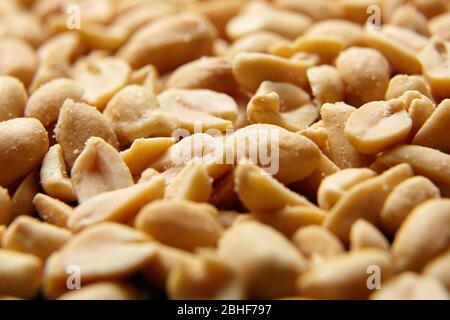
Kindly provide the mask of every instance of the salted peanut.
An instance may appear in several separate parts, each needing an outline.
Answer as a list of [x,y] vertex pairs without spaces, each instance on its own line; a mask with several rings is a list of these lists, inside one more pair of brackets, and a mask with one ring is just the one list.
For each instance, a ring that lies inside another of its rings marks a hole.
[[353,105],[358,106],[371,101],[383,100],[390,78],[390,67],[388,62],[383,55],[374,49],[368,48],[353,47],[342,52],[336,60],[336,67],[343,82],[344,82],[346,99]]
[[39,193],[33,198],[33,203],[41,219],[51,224],[59,227],[66,228],[67,226],[67,221],[69,217],[73,212],[73,208],[63,202],[56,199],[48,196],[44,194]]
[[163,179],[159,177],[151,181],[126,188],[113,191],[105,192],[93,197],[76,207],[74,211],[70,216],[67,222],[67,226],[74,231],[78,231],[91,225],[105,221],[119,222],[123,223],[133,219],[136,215],[146,204],[164,196],[164,192],[165,184]]
[[311,207],[312,205],[307,199],[291,191],[275,179],[271,177],[260,168],[252,164],[239,164],[235,171],[235,190],[245,207],[252,212],[271,212],[283,209],[286,205]]
[[91,137],[86,143],[84,150],[76,160],[71,171],[71,181],[79,202],[80,203],[84,202],[93,197],[104,192],[111,191],[128,187],[134,184],[132,176],[129,169],[119,153],[116,149],[102,139],[95,137]]
[[45,260],[54,252],[59,250],[71,237],[72,233],[68,230],[51,225],[52,224],[43,223],[36,219],[25,216],[20,216],[12,222],[4,234],[2,240],[2,247],[9,250],[32,254]]
[[308,298],[335,300],[356,299],[367,299],[371,292],[369,288],[371,283],[371,267],[375,266],[379,267],[381,282],[390,277],[391,271],[391,261],[388,253],[377,249],[364,249],[366,250],[356,251],[340,255],[327,259],[325,263],[316,264],[300,276],[297,282],[297,293]]
[[358,24],[347,20],[331,19],[329,20],[321,21],[314,24],[306,31],[305,36],[328,36],[335,37],[339,39],[344,42],[347,47],[358,45],[362,44],[364,35],[362,27]]
[[61,146],[58,144],[54,144],[48,151],[43,160],[40,173],[40,182],[42,187],[47,194],[51,196],[66,202],[71,202],[77,199],[71,182],[68,176]]
[[446,3],[448,8],[448,3],[444,0],[412,0],[411,2],[429,19],[443,12],[445,12],[446,8]]
[[233,42],[228,49],[226,55],[227,57],[232,58],[239,53],[244,52],[264,53],[268,53],[269,49],[275,44],[281,42],[287,41],[287,39],[275,33],[266,31],[257,31],[259,32],[252,33],[242,37]]
[[405,180],[413,176],[413,171],[408,164],[401,164],[391,169],[376,177],[371,178],[356,185],[343,195],[333,208],[324,223],[325,227],[337,236],[346,244],[348,243],[351,226],[357,219],[364,219],[377,226],[379,222],[379,213],[382,209],[384,202],[392,190],[399,184]]
[[295,280],[301,272],[305,270],[306,265],[306,261],[291,243],[279,233],[273,229],[260,223],[250,221],[246,221],[236,224],[225,232],[219,242],[218,253],[219,257],[228,263],[233,269],[237,271],[243,282],[245,287],[247,296],[251,299],[271,299],[291,295],[294,293]]
[[428,120],[435,111],[436,109],[435,105],[432,99],[427,97],[421,93],[415,90],[407,91],[399,98],[406,103],[408,112],[412,120],[413,124],[412,128],[409,134],[408,141],[412,140],[418,132]]
[[291,58],[297,53],[304,52],[316,55],[319,57],[321,62],[326,63],[332,63],[335,59],[346,46],[345,42],[338,37],[326,35],[307,35],[297,38],[293,43],[288,43],[284,42],[273,45],[268,52],[282,57]]
[[144,86],[130,85],[119,91],[109,102],[104,111],[104,116],[110,120],[120,143],[123,145],[128,145],[135,140],[139,138],[146,138],[152,136],[170,136],[175,129],[179,127],[178,119],[173,115],[169,115],[161,111],[157,100],[153,93]]
[[194,263],[198,262],[198,256],[190,252],[172,247],[161,244],[157,242],[154,242],[154,255],[150,262],[145,267],[142,272],[148,282],[154,286],[162,290],[166,290],[167,281],[171,272],[180,265],[183,265],[189,263]]
[[423,270],[423,274],[428,277],[436,279],[440,282],[449,290],[450,286],[450,275],[448,271],[448,267],[450,263],[450,252],[448,249],[447,252],[437,257],[427,264]]
[[330,155],[329,140],[328,142],[329,137],[328,130],[324,126],[323,120],[319,120],[307,128],[301,130],[297,133],[306,137],[314,142],[320,149],[324,155],[328,156]]
[[425,147],[412,145],[406,145],[395,148],[384,153],[379,157],[373,165],[374,167],[387,168],[394,166],[401,163],[407,163],[414,169],[415,174],[424,176],[430,179],[440,187],[440,185],[450,185],[450,156],[435,149]]
[[292,237],[292,241],[302,255],[313,263],[319,263],[327,259],[343,254],[346,250],[338,238],[322,226],[311,225],[299,229]]
[[159,80],[159,74],[156,68],[152,65],[148,65],[137,70],[132,72],[130,76],[129,83],[132,84],[140,85],[148,89],[155,95],[159,94],[162,90],[162,85]]
[[413,90],[417,91],[429,98],[431,100],[433,100],[433,97],[431,93],[431,89],[422,76],[412,75],[400,75],[393,76],[390,81],[385,95],[385,99],[388,100],[399,98],[408,91]]
[[233,75],[230,61],[227,59],[219,57],[204,57],[181,66],[171,74],[166,84],[168,88],[199,89],[206,89],[226,93],[232,93],[238,90],[238,86]]
[[233,72],[236,79],[243,89],[255,93],[262,82],[268,80],[276,82],[285,82],[293,84],[302,88],[306,88],[308,83],[306,74],[307,70],[311,65],[309,63],[301,61],[295,61],[272,55],[260,53],[239,53],[234,57],[233,64]]
[[430,277],[421,275],[411,272],[403,272],[389,280],[387,283],[383,284],[382,288],[371,295],[370,299],[375,300],[448,300],[449,296],[444,286],[434,279]]
[[9,223],[10,219],[10,197],[7,189],[4,188],[0,186],[0,226],[2,225],[6,225]]
[[43,267],[42,260],[35,256],[30,254],[21,253],[4,249],[0,249],[0,296],[12,296],[25,299],[32,299],[37,295],[41,282],[41,275]]
[[55,79],[69,77],[70,65],[75,58],[84,50],[83,44],[79,35],[80,34],[69,32],[63,32],[56,35],[48,40],[38,49],[39,65],[34,76],[29,88],[30,93],[35,92],[40,86],[50,81]]
[[395,9],[389,17],[388,22],[390,24],[396,25],[402,27],[412,30],[425,36],[429,36],[429,32],[427,26],[427,19],[417,8],[409,4],[405,4],[407,5],[402,5]]
[[128,83],[131,72],[130,66],[124,61],[120,59],[111,57],[96,57],[94,54],[84,59],[77,62],[72,71],[72,75],[75,81],[84,89],[83,100],[92,105],[97,107],[99,110],[103,110],[111,98]]
[[29,12],[23,11],[19,11],[2,15],[2,19],[0,23],[0,32],[3,36],[7,37],[16,38],[25,41],[35,48],[40,46],[48,37],[49,33],[46,27],[38,17],[33,14]]
[[419,51],[427,44],[427,38],[420,35],[408,29],[390,25],[383,26],[381,31],[376,30],[373,28],[367,28],[365,36],[369,46],[381,52],[389,62],[395,72],[410,74],[421,74],[421,65],[418,56]]
[[19,79],[25,86],[29,85],[38,66],[38,59],[35,52],[31,46],[24,41],[14,38],[3,38],[0,44],[0,74],[5,75],[9,75]]
[[118,280],[126,278],[132,275],[147,265],[154,255],[155,250],[149,239],[144,233],[123,225],[114,223],[103,223],[87,229],[71,238],[61,250],[51,255],[47,261],[43,279],[43,290],[46,297],[53,299],[58,297],[67,290],[68,275],[67,271],[76,266],[80,272],[81,282],[84,285],[95,282]]
[[77,290],[70,291],[61,295],[57,300],[138,300],[139,296],[137,290],[133,287],[127,284],[119,282],[100,282],[84,286]]
[[389,250],[389,242],[385,237],[375,226],[368,222],[362,219],[358,219],[360,220],[355,221],[351,227],[349,239],[350,245],[350,250],[360,250],[368,248],[372,248],[387,251]]
[[322,0],[308,0],[304,1],[288,0],[277,0],[274,2],[277,7],[301,13],[311,17],[315,20],[320,20],[331,19],[339,16],[340,14],[337,6],[332,1]]
[[346,123],[345,128],[346,137],[356,150],[365,154],[375,154],[388,149],[404,141],[408,137],[413,124],[412,120],[406,109],[404,102],[398,99],[387,101],[378,101],[367,103],[351,114]]
[[430,199],[440,198],[440,191],[430,180],[424,177],[418,176],[406,180],[398,185],[387,198],[380,214],[382,229],[392,236],[395,234],[405,220],[415,207]]
[[223,231],[223,229],[217,219],[217,210],[212,206],[208,204],[200,204],[183,200],[172,200],[170,201],[160,201],[152,203],[142,209],[136,218],[136,228],[148,234],[157,241],[166,245],[180,249],[191,251],[199,247],[215,247]]
[[375,177],[376,173],[370,169],[364,168],[350,168],[341,170],[325,178],[318,189],[317,196],[318,203],[321,209],[330,210],[351,188],[368,179]]
[[255,124],[236,131],[231,140],[227,139],[227,147],[235,150],[235,163],[241,163],[245,162],[249,159],[265,169],[269,173],[273,175],[275,179],[286,185],[296,182],[310,175],[317,167],[321,159],[321,153],[318,147],[309,139],[297,134],[276,126],[264,124]]
[[178,265],[170,272],[167,284],[168,295],[172,299],[232,299],[241,300],[245,298],[245,294],[242,282],[234,270],[222,261],[214,257],[204,257]]
[[325,65],[321,65],[323,66],[313,67],[308,69],[307,74],[308,80],[311,86],[312,91],[313,95],[318,101],[320,105],[327,103],[333,103],[343,101],[344,93],[344,86],[337,69],[331,66]]
[[27,92],[22,83],[17,79],[13,77],[7,76],[0,76],[0,121],[4,121],[15,118],[23,117],[26,103],[28,97]]
[[173,114],[179,119],[181,127],[189,130],[193,125],[188,122],[202,121],[202,127],[211,128],[225,126],[228,124],[220,122],[221,119],[234,122],[238,115],[238,108],[235,101],[229,96],[225,94],[206,89],[167,89],[158,96],[158,101],[163,111]]
[[272,227],[289,238],[299,229],[311,225],[321,225],[325,219],[327,212],[324,211],[316,207],[312,206],[296,205],[298,206],[287,205],[287,206],[279,210],[271,212],[254,212],[252,215],[256,220],[264,224]]
[[162,18],[139,29],[119,51],[118,56],[129,62],[134,69],[150,64],[154,65],[162,73],[169,71],[181,65],[204,56],[210,55],[217,32],[214,27],[206,18],[201,15],[189,13],[187,14],[180,14]]
[[268,81],[263,81],[259,87],[257,93],[269,93],[273,92],[277,93],[280,98],[280,111],[284,112],[299,108],[299,107],[311,102],[311,99],[308,93],[304,90],[296,86],[289,83]]
[[41,121],[44,126],[48,127],[52,124],[57,121],[60,110],[65,100],[70,99],[77,101],[82,101],[83,91],[82,87],[73,80],[65,78],[60,78],[48,82],[44,84],[30,96],[25,109],[25,116],[36,118]]
[[151,3],[142,2],[134,7],[124,10],[123,13],[120,9],[119,13],[112,23],[112,26],[116,27],[120,27],[126,29],[131,34],[135,32],[146,24],[168,15],[174,12],[175,10],[174,6],[170,3],[160,2],[156,2],[152,1]]
[[450,87],[450,70],[449,66],[450,56],[450,46],[447,42],[437,37],[433,37],[418,55],[423,69],[424,74],[434,93],[441,97],[445,97],[448,95],[448,91]]
[[67,99],[62,106],[55,131],[56,139],[62,148],[65,160],[69,167],[72,167],[76,159],[83,150],[86,142],[91,137],[99,137],[103,139],[114,147],[118,149],[118,144],[116,136],[108,119],[99,112],[95,107],[82,103],[77,103],[72,100]]
[[401,226],[396,235],[392,247],[392,253],[395,270],[399,272],[407,270],[416,271],[421,271],[428,261],[441,254],[447,250],[449,246],[448,232],[450,229],[450,200],[446,199],[434,199],[425,202],[414,209],[408,216]]
[[359,24],[363,24],[366,23],[368,15],[367,8],[372,5],[379,5],[381,1],[377,0],[343,0],[339,1],[338,8],[340,9],[342,17],[346,19],[353,21]]
[[252,10],[247,9],[243,11],[237,16],[230,20],[226,27],[228,37],[235,40],[249,34],[260,31],[271,31],[289,39],[294,39],[304,33],[311,24],[312,23],[312,19],[302,14],[293,12],[286,10],[282,10],[263,5],[260,9]]
[[196,164],[194,160],[185,166],[181,171],[167,186],[165,196],[166,199],[185,200],[196,202],[209,202],[212,194],[212,180],[208,175],[204,164]]
[[139,175],[154,161],[158,158],[170,147],[175,144],[175,138],[150,138],[148,139],[136,139],[133,143],[130,148],[126,150],[121,153],[122,158],[128,167],[133,176]]
[[[289,109],[283,112],[282,107],[283,101],[285,97],[280,95],[283,93],[272,91],[267,91],[263,87],[265,82],[263,82],[258,91],[250,101],[247,107],[247,118],[251,124],[255,124],[260,123],[276,125],[290,131],[296,132],[306,128],[314,122],[319,117],[319,108],[311,103],[303,105],[299,105],[294,109]],[[293,87],[292,91],[301,89],[285,82],[285,86]],[[291,90],[288,87],[286,91]]]
[[0,166],[1,170],[0,177],[0,185],[4,187],[8,185],[29,172],[40,164],[48,149],[49,143],[47,132],[41,123],[35,119],[18,118],[0,122]]
[[298,193],[303,195],[311,199],[317,199],[318,191],[320,186],[325,178],[338,172],[341,169],[335,165],[326,155],[322,154],[321,159],[316,169],[306,178],[299,181],[290,186],[290,188]]
[[371,161],[369,157],[358,152],[350,143],[347,139],[345,133],[345,125],[349,118],[357,109],[344,103],[337,103],[335,104],[324,104],[321,109],[321,117],[323,121],[323,126],[328,132],[329,157],[336,165],[342,169],[349,168],[355,168],[368,166]]
[[39,191],[39,172],[36,170],[34,170],[24,178],[19,185],[15,191],[11,198],[10,209],[10,220],[13,221],[17,217],[21,215],[32,215],[34,212],[33,198]]
[[186,10],[202,14],[208,18],[214,25],[218,31],[221,36],[226,37],[226,27],[228,23],[233,17],[237,15],[245,3],[245,1],[241,0],[230,0],[226,1],[218,0],[212,0],[214,1],[202,2],[195,2],[188,6]]
[[437,36],[446,41],[450,41],[450,14],[448,13],[443,13],[435,17],[428,22],[428,27],[430,31],[430,32],[433,36]]

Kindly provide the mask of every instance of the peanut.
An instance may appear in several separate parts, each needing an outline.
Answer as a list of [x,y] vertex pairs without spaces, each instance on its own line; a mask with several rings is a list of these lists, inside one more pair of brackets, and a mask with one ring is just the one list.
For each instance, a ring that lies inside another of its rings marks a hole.
[[366,248],[373,248],[388,251],[389,249],[389,242],[384,236],[376,227],[364,220],[360,219],[355,221],[351,227],[350,234],[350,250],[360,250]]
[[24,113],[25,106],[27,102],[28,96],[26,91],[23,85],[20,81],[13,77],[7,76],[0,76],[0,121],[5,121],[10,119],[23,117]]

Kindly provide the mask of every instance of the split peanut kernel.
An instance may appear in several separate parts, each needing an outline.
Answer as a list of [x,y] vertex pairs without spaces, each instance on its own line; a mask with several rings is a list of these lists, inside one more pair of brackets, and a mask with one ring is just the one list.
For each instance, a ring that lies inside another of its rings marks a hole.
[[13,77],[7,76],[0,76],[0,121],[5,121],[10,119],[23,117],[26,103],[27,103],[28,96],[26,90],[21,82],[17,79]]
[[331,66],[325,65],[310,68],[307,72],[308,80],[310,84],[312,89],[313,95],[318,101],[320,105],[327,103],[332,103],[339,102],[343,101],[344,95],[344,86],[337,69]]
[[10,215],[11,222],[17,217],[23,215],[33,215],[34,211],[33,199],[35,195],[39,192],[39,174],[37,170],[34,170],[30,173],[23,179],[15,190],[11,198]]
[[49,142],[47,132],[42,124],[37,119],[19,118],[0,122],[0,186],[7,186],[11,183],[30,172],[31,170],[40,165],[49,147]]
[[375,154],[388,149],[404,141],[408,136],[413,125],[412,120],[407,111],[405,104],[399,99],[387,101],[378,101],[367,103],[351,114],[346,123],[345,128],[345,133],[348,140],[353,146],[358,151],[365,154]]
[[387,251],[389,250],[389,242],[384,236],[376,227],[364,220],[360,219],[355,222],[352,226],[350,232],[350,250],[361,250],[367,248],[372,248]]
[[166,245],[180,249],[191,251],[200,247],[215,247],[223,231],[223,229],[217,218],[218,214],[216,209],[210,205],[206,204],[198,204],[193,202],[182,200],[171,200],[167,201],[160,201],[150,204],[142,209],[136,218],[136,228],[148,234],[157,241]]
[[63,202],[56,199],[40,193],[39,193],[33,198],[33,203],[41,219],[44,221],[59,227],[66,228],[67,226],[67,221],[69,217],[73,212],[73,208],[69,206]]
[[396,98],[400,98],[402,95],[408,91],[414,90],[419,92],[433,101],[433,97],[431,93],[431,89],[429,85],[422,76],[412,75],[404,75],[400,74],[393,77],[391,79],[385,95],[385,100],[391,100]]

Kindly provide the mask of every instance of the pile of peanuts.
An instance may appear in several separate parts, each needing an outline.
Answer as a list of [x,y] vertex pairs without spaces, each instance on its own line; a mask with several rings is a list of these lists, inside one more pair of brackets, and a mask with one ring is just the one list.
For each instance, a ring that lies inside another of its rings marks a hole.
[[[142,290],[161,293],[169,299],[450,299],[450,98],[450,45],[450,0],[15,0],[0,0],[0,298],[9,299],[143,299]],[[278,172],[267,175],[263,162],[235,156],[233,163],[205,162],[188,153],[180,163],[176,157],[197,140],[196,151],[213,160],[224,138],[228,151],[240,142],[259,151],[275,146],[253,134],[269,131],[278,134]],[[190,136],[176,137],[179,131],[189,132]],[[196,123],[201,123],[201,132],[196,132]]]

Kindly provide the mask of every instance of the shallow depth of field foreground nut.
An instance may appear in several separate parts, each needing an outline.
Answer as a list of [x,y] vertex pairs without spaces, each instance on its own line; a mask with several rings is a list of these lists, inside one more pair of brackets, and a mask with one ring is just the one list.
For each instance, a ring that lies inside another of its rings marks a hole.
[[[273,299],[291,300],[356,299],[450,299],[450,0],[0,0],[0,299],[114,300]],[[268,303],[243,312],[272,315]],[[242,308],[229,305],[227,312],[241,316]]]

